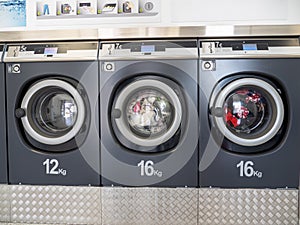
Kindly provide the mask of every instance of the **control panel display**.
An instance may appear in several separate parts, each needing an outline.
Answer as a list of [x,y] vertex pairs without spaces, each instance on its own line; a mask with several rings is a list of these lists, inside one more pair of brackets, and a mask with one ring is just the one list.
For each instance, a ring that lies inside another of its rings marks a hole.
[[258,44],[243,44],[243,50],[248,51],[253,51],[258,50],[257,45]]
[[150,53],[155,52],[155,46],[153,45],[142,45],[141,48],[141,52],[144,53]]
[[130,49],[130,52],[134,52],[139,53],[149,54],[157,52],[164,52],[166,49],[166,45],[161,45],[154,43],[149,43],[135,44],[137,43],[131,44],[126,44],[128,43],[124,44],[120,47],[115,49]]
[[52,55],[57,54],[58,50],[58,48],[56,47],[46,47],[44,50],[44,54],[47,55]]

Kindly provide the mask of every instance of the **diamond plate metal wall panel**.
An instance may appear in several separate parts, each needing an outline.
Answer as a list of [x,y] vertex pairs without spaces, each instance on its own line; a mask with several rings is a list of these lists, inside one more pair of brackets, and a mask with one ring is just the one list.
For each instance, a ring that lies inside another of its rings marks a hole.
[[53,186],[29,186],[18,185],[14,186],[11,186],[12,190],[11,217],[11,222],[16,223],[31,223],[60,224],[101,224],[101,195],[100,188],[90,187]]
[[198,189],[188,189],[181,188],[177,189],[157,188],[102,188],[102,220],[104,225],[153,225],[169,225],[181,225],[183,224],[196,225],[197,223],[198,193]]
[[157,189],[156,200],[156,213],[157,215],[156,220],[156,224],[169,225],[181,225],[185,224],[192,225],[197,225],[198,203],[198,190],[191,188],[183,188],[169,189],[163,188],[161,189]]
[[299,194],[297,190],[276,190],[236,189],[196,189],[180,188],[176,189],[160,188],[105,188],[83,187],[41,186],[17,186],[0,185],[0,225],[31,224],[101,224],[101,201],[102,203],[102,224],[107,225],[156,225],[197,224],[197,213],[199,225],[236,225],[240,224],[253,225],[295,225],[300,224],[299,217]]
[[10,222],[10,212],[11,196],[10,187],[7,185],[0,185],[0,222]]
[[155,202],[155,197],[156,192],[154,188],[115,188],[102,188],[102,221],[103,225],[156,225]]
[[263,189],[259,190],[253,189],[199,189],[199,225],[236,225],[240,224],[243,225],[298,225],[298,190],[273,190]]

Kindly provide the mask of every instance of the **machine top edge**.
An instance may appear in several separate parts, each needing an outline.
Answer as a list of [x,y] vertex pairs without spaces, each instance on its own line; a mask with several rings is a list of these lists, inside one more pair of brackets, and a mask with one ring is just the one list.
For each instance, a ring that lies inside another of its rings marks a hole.
[[35,41],[51,41],[74,40],[115,40],[120,39],[153,38],[151,39],[160,38],[213,38],[236,37],[272,37],[295,36],[300,36],[300,25],[255,25],[251,26],[241,25],[211,25],[207,26],[181,26],[159,27],[141,27],[137,28],[135,27],[123,28],[75,29],[65,30],[67,29],[47,30],[38,30],[16,31],[0,31],[0,43]]

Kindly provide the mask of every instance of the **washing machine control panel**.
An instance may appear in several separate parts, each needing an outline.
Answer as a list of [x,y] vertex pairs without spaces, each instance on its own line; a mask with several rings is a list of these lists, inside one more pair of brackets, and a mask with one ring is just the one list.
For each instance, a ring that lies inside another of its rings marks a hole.
[[18,44],[14,44],[8,45],[6,50],[4,54],[4,62],[19,61],[32,61],[39,60],[37,61],[46,60],[44,61],[51,60],[49,61],[56,60],[74,60],[78,59],[82,60],[87,59],[97,59],[98,47],[98,42],[67,42],[69,43],[61,42],[56,43],[40,43]]
[[196,40],[180,40],[178,41],[144,41],[122,42],[123,41],[117,42],[102,42],[100,46],[100,59],[104,59],[111,58],[115,59],[120,58],[124,59],[137,58],[148,58],[157,57],[161,58],[188,57],[198,57],[197,44]]
[[200,41],[200,57],[219,56],[232,56],[230,55],[237,56],[235,55],[242,56],[264,56],[277,55],[275,56],[282,55],[287,55],[296,54],[300,55],[299,39],[295,38],[282,38],[280,39],[253,39],[231,40],[211,40],[213,41],[208,40]]

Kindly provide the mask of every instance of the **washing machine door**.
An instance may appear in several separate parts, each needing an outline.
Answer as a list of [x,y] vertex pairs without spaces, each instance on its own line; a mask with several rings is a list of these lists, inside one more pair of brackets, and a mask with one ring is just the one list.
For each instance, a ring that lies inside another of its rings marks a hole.
[[[21,119],[22,124],[27,134],[34,140],[39,143],[46,145],[59,145],[67,142],[76,136],[84,123],[86,113],[84,101],[77,88],[67,81],[56,79],[45,79],[35,83],[28,89],[23,98],[21,104],[21,110],[23,110],[24,114]],[[18,114],[17,110],[16,114]]]
[[173,138],[178,131],[182,122],[182,108],[183,100],[180,94],[180,88],[173,82],[167,79],[164,80],[143,78],[143,79],[135,80],[122,87],[115,97],[112,109],[112,120],[115,133],[120,142],[130,149],[140,151],[149,151],[157,149],[157,146],[162,146]]
[[284,118],[284,108],[283,101],[279,93],[274,86],[264,80],[256,78],[241,78],[230,82],[221,87],[217,87],[214,92],[210,101],[210,109],[213,119],[213,124],[222,134],[226,138],[230,141],[238,145],[252,147],[258,146],[268,142],[276,135],[282,126]]

